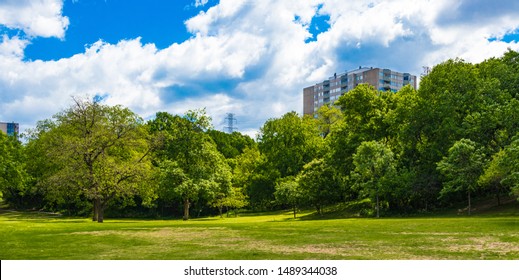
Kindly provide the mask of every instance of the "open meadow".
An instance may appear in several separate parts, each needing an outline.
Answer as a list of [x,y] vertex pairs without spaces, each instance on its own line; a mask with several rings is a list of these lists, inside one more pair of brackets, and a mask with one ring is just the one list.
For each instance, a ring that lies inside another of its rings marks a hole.
[[304,215],[294,221],[290,212],[248,215],[235,218],[204,218],[187,221],[165,220],[108,219],[103,223],[96,223],[84,218],[67,218],[45,214],[5,211],[0,213],[0,259],[125,259],[129,260],[152,259],[184,260],[193,259],[227,259],[238,260],[261,259],[471,259],[519,259],[519,218],[516,214],[484,215],[470,217],[462,216],[403,218],[382,218],[312,219]]

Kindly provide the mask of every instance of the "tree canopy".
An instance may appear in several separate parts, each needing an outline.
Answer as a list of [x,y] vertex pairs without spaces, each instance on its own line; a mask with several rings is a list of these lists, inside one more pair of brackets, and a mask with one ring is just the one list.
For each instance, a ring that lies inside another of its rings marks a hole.
[[43,120],[21,140],[0,133],[0,190],[3,200],[12,207],[48,210],[77,215],[93,215],[93,219],[102,222],[106,211],[112,215],[117,208],[125,213],[152,216],[181,216],[185,219],[202,214],[223,216],[224,212],[246,207],[251,210],[267,210],[289,208],[296,214],[299,208],[314,208],[320,214],[329,206],[338,203],[356,203],[365,208],[362,212],[378,216],[390,213],[409,213],[467,204],[468,213],[472,213],[471,200],[496,196],[498,205],[503,196],[519,196],[519,53],[509,50],[502,57],[494,58],[475,64],[458,59],[452,59],[436,65],[428,75],[423,76],[418,90],[406,85],[396,93],[380,91],[364,83],[344,94],[334,103],[321,107],[314,116],[301,116],[293,111],[266,121],[259,129],[257,140],[236,131],[230,134],[215,130],[205,109],[190,110],[182,115],[159,112],[147,122],[127,108],[118,105],[114,106],[86,98],[73,98],[71,106],[47,120]]

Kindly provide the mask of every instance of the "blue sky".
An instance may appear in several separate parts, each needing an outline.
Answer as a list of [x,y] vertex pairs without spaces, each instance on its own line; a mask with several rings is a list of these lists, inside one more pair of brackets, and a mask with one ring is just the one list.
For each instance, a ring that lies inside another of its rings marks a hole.
[[176,42],[186,41],[192,34],[188,33],[184,23],[186,19],[194,16],[204,9],[204,6],[195,7],[193,0],[179,1],[150,0],[146,1],[138,0],[92,0],[78,1],[66,0],[63,6],[63,14],[69,18],[69,24],[64,39],[54,38],[37,38],[26,48],[25,55],[26,59],[32,60],[39,59],[46,60],[66,58],[84,51],[85,46],[93,43],[101,39],[107,43],[116,44],[121,40],[141,37],[141,43],[153,43],[159,48],[163,49]]
[[319,82],[337,73],[363,66],[387,68],[419,75],[423,66],[433,66],[447,59],[459,57],[471,62],[479,62],[490,57],[503,55],[507,48],[519,50],[519,1],[447,0],[342,1],[338,0],[187,0],[178,1],[156,0],[142,1],[132,0],[0,0],[0,121],[20,122],[22,130],[33,127],[37,121],[48,118],[71,104],[71,96],[102,96],[107,104],[123,104],[148,120],[158,111],[180,114],[190,109],[207,108],[216,129],[224,129],[226,112],[235,113],[240,131],[253,136],[267,119],[280,116],[289,111],[302,112],[302,88]]

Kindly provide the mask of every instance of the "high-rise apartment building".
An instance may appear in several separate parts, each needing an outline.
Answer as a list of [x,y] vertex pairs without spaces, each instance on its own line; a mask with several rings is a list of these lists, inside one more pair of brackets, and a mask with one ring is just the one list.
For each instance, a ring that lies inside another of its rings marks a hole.
[[322,106],[328,103],[332,103],[345,93],[353,89],[360,84],[369,84],[379,90],[396,92],[406,85],[410,85],[416,89],[416,76],[406,73],[401,73],[387,69],[360,67],[358,69],[339,74],[335,74],[328,79],[313,86],[307,87],[303,89],[303,113],[313,115]]
[[19,124],[17,123],[12,122],[10,123],[0,122],[0,131],[1,131],[6,134],[12,136],[17,135],[19,132]]

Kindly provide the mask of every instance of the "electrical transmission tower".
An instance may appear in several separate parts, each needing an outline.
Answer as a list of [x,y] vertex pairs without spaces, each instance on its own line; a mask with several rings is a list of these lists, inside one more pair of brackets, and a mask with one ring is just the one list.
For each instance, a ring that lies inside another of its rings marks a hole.
[[232,113],[227,113],[227,115],[225,119],[227,123],[227,126],[224,127],[225,129],[228,133],[232,133],[237,130],[237,127],[235,125],[237,121],[234,114]]
[[429,75],[432,70],[431,67],[427,66],[423,66],[422,69],[423,67],[423,74],[422,72],[421,77],[425,77],[425,76]]

